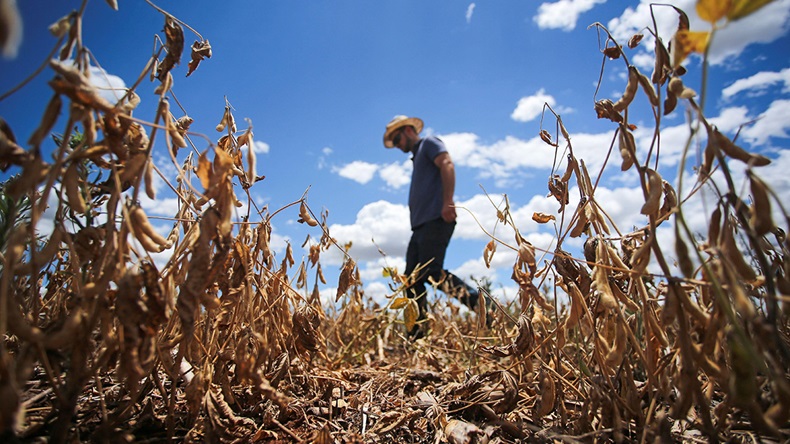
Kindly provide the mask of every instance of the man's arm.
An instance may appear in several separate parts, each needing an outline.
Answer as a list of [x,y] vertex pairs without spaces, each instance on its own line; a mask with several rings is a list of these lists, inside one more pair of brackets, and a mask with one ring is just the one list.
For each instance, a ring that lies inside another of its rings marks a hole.
[[456,220],[457,215],[453,200],[454,196],[455,178],[454,165],[448,152],[443,152],[436,156],[434,160],[435,165],[439,168],[442,185],[442,196],[443,202],[441,216],[448,223]]

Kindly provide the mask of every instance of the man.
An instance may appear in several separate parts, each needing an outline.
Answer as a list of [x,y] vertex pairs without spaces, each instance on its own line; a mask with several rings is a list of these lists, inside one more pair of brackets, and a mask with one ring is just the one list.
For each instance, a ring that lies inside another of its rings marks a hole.
[[417,267],[422,267],[418,273],[416,281],[408,290],[410,297],[417,300],[419,311],[418,323],[409,333],[410,338],[417,339],[424,336],[426,328],[424,324],[427,308],[426,287],[429,277],[446,293],[455,296],[473,310],[478,300],[478,291],[468,285],[456,276],[443,269],[446,250],[455,227],[457,215],[453,199],[455,184],[454,164],[443,142],[434,136],[418,137],[424,126],[422,119],[398,115],[387,124],[383,139],[386,148],[397,147],[405,153],[412,153],[413,169],[409,195],[410,219],[412,234],[407,250],[405,275],[411,275]]

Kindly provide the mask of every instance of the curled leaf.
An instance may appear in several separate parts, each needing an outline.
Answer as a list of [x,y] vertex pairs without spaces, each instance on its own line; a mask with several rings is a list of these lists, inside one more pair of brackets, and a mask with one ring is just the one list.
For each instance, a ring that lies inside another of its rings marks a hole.
[[490,268],[491,261],[496,250],[496,243],[493,239],[488,242],[485,248],[483,253],[483,257],[486,267]]
[[212,49],[208,40],[197,42],[199,41],[194,42],[191,48],[191,59],[188,65],[188,71],[186,75],[187,77],[191,75],[197,68],[201,61],[212,56]]
[[555,216],[553,215],[540,212],[534,212],[532,218],[534,221],[540,224],[544,224],[554,220],[556,220]]
[[638,46],[642,39],[643,39],[644,35],[640,33],[636,33],[638,34],[634,34],[629,40],[627,45],[630,49],[634,49],[637,45]]
[[180,63],[181,56],[183,52],[184,38],[183,29],[172,16],[166,15],[164,30],[166,38],[165,47],[167,53],[163,61],[157,67],[157,72],[156,76],[161,82],[165,79],[167,75],[176,65]]

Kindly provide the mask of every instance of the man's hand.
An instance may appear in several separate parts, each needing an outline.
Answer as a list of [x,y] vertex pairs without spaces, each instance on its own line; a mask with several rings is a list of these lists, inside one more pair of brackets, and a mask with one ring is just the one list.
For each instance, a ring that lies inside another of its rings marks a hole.
[[434,160],[435,165],[439,168],[442,185],[442,190],[443,204],[441,213],[442,217],[446,222],[451,223],[456,220],[457,215],[453,200],[455,184],[455,178],[454,165],[450,156],[446,151],[437,156]]
[[450,204],[444,204],[442,208],[442,217],[445,222],[450,223],[455,222],[457,215],[454,203],[451,202]]

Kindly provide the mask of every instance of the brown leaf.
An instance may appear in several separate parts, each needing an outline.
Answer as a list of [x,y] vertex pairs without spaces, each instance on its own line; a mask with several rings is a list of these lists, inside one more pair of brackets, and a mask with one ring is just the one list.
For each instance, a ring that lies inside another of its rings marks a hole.
[[490,268],[491,261],[496,250],[496,243],[492,238],[487,244],[484,249],[483,256],[484,261],[487,268]]
[[409,298],[405,305],[404,312],[404,323],[407,331],[411,332],[417,322],[419,315],[419,308],[415,300]]
[[86,107],[107,113],[114,113],[114,106],[101,95],[86,75],[81,72],[78,68],[68,63],[55,60],[51,60],[48,65],[59,74],[48,83],[56,92],[67,96],[73,101]]
[[622,123],[624,119],[622,115],[618,111],[614,109],[614,104],[611,100],[607,99],[603,99],[595,102],[594,108],[599,119],[606,118],[616,123]]
[[532,218],[534,221],[540,224],[543,224],[556,220],[556,217],[553,215],[540,212],[534,212]]
[[557,144],[553,142],[550,133],[548,133],[548,131],[542,129],[539,134],[541,139],[546,143],[551,146],[557,147]]
[[335,303],[348,291],[351,286],[355,284],[354,279],[354,270],[356,267],[354,260],[347,256],[340,273]]
[[638,46],[642,39],[643,39],[644,35],[640,33],[636,33],[638,34],[634,34],[629,40],[627,45],[630,49],[634,49],[637,45]]
[[324,344],[323,334],[319,330],[321,319],[319,314],[316,309],[309,305],[303,305],[294,311],[292,318],[293,326],[292,333],[294,337],[294,342],[300,352],[305,351],[312,353],[319,353],[323,350]]
[[161,81],[165,80],[168,74],[180,61],[184,45],[184,36],[182,27],[178,23],[172,16],[166,14],[164,29],[166,39],[165,46],[167,53],[163,61],[158,65],[156,77]]
[[486,437],[485,432],[473,424],[462,420],[454,419],[450,419],[447,423],[443,430],[444,433],[447,439],[449,444],[474,444],[483,443],[480,439]]
[[619,59],[619,58],[622,53],[622,48],[619,46],[608,46],[603,50],[603,54],[610,59],[614,60],[615,59]]
[[197,68],[201,61],[212,56],[212,49],[208,40],[204,40],[199,42],[197,41],[194,42],[191,48],[191,59],[188,65],[188,71],[186,77],[190,76]]
[[212,166],[211,162],[208,158],[207,154],[209,150],[207,150],[200,154],[198,161],[198,167],[196,173],[204,189],[209,189],[212,173]]

